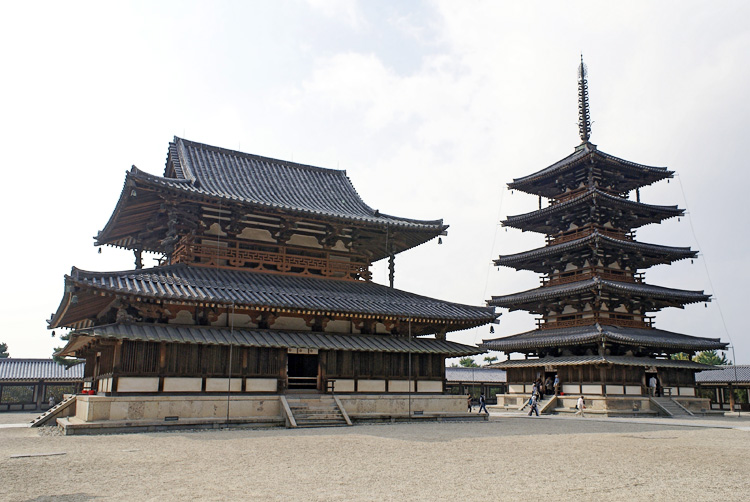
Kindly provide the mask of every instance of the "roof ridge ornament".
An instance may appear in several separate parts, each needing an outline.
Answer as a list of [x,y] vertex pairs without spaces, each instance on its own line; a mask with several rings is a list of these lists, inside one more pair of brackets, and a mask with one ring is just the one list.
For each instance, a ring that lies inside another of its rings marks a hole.
[[588,143],[591,135],[591,125],[589,107],[588,87],[587,82],[588,71],[587,67],[583,61],[583,57],[581,53],[581,62],[578,69],[578,97],[579,119],[578,123],[579,129],[579,134],[583,144]]

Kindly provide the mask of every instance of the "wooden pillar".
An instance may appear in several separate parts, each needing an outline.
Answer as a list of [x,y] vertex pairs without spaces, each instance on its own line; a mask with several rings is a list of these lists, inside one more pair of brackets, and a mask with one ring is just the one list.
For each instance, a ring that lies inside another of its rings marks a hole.
[[166,372],[167,356],[167,346],[166,342],[161,342],[159,348],[159,360],[158,383],[158,392],[162,392],[164,383],[164,376]]
[[122,349],[123,341],[118,339],[113,348],[113,356],[112,379],[110,392],[112,395],[116,395],[117,389],[118,379],[121,369]]

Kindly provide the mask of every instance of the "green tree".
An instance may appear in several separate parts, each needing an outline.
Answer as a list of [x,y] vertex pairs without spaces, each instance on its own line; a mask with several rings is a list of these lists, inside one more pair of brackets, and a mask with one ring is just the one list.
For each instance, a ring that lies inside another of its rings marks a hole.
[[683,352],[679,352],[681,353],[672,354],[671,357],[672,360],[691,360],[688,354]]
[[7,350],[8,348],[6,343],[0,343],[0,358],[8,358],[9,356],[9,354]]
[[[57,347],[53,350],[52,359],[57,363],[68,367],[81,362],[81,360],[73,358],[64,357],[55,355],[63,349],[63,347]],[[65,341],[69,340],[70,336],[69,334],[59,336],[61,340]],[[54,331],[52,335],[54,337]]]
[[498,361],[498,357],[496,356],[491,356],[489,355],[484,357],[484,361],[488,364],[486,365],[490,365]]
[[479,365],[475,362],[473,358],[466,356],[468,357],[464,357],[459,360],[459,365],[462,367],[479,367]]
[[694,361],[699,363],[711,365],[727,365],[731,364],[731,361],[727,360],[726,356],[724,352],[719,353],[715,350],[710,350],[706,351],[700,352],[695,356]]

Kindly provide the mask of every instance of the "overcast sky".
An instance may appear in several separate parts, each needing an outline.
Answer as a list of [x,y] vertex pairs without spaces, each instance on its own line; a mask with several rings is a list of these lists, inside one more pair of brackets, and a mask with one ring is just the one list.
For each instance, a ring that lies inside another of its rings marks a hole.
[[[45,323],[63,297],[63,277],[73,266],[96,271],[133,269],[132,253],[108,247],[99,255],[91,239],[105,225],[118,199],[126,171],[131,165],[161,175],[172,136],[260,155],[331,168],[345,169],[365,203],[386,213],[416,219],[442,219],[451,226],[442,246],[433,241],[397,256],[395,287],[446,300],[482,306],[489,297],[537,287],[536,274],[491,267],[493,257],[543,245],[543,236],[498,227],[500,218],[536,209],[536,197],[506,190],[505,183],[543,168],[570,154],[578,143],[576,71],[581,52],[588,66],[594,143],[605,152],[635,162],[674,169],[678,177],[641,191],[642,202],[687,207],[687,217],[638,230],[639,241],[699,249],[699,259],[647,270],[647,283],[713,293],[714,302],[661,311],[655,319],[658,328],[734,343],[739,363],[750,363],[750,340],[743,317],[747,308],[748,162],[750,63],[749,2],[462,2],[292,0],[257,2],[4,2],[0,8],[0,136],[5,190],[0,198],[4,230],[0,342],[7,343],[12,357],[48,357],[60,341],[51,337]],[[448,335],[450,340],[469,344],[534,328],[534,317],[526,312],[505,313],[492,336],[487,326]],[[378,264],[374,280],[387,284],[387,270]]]

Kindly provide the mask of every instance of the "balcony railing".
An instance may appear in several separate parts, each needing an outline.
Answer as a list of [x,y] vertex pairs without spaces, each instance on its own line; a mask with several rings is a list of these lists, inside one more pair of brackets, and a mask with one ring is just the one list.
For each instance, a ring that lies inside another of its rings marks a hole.
[[371,277],[368,264],[358,261],[344,261],[337,259],[338,255],[321,251],[319,257],[296,254],[304,251],[279,245],[276,252],[241,248],[238,241],[228,242],[232,247],[224,247],[213,244],[197,243],[184,239],[176,248],[172,256],[172,263],[199,263],[203,265],[227,268],[241,268],[288,274],[296,274],[347,279],[353,280],[362,279],[370,281]]

